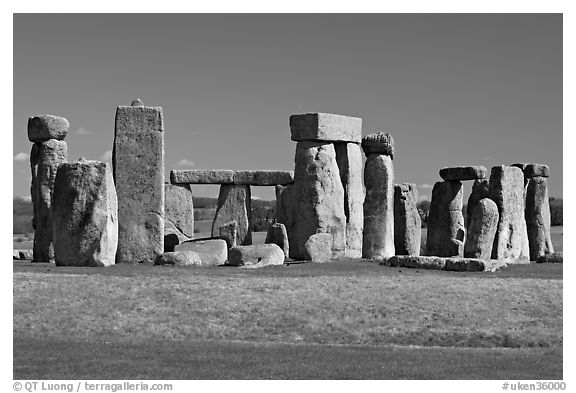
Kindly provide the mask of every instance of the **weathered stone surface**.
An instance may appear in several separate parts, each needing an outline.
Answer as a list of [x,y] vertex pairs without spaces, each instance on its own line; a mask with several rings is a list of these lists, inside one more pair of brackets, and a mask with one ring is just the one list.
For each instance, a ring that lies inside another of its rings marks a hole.
[[366,156],[373,153],[379,154],[383,154],[389,156],[393,159],[394,155],[394,141],[392,136],[388,133],[373,133],[363,137],[361,142],[362,148]]
[[360,145],[353,143],[335,143],[336,158],[344,191],[344,211],[346,218],[346,243],[345,256],[351,258],[361,258],[362,254],[362,236],[364,220],[363,215],[364,192],[362,184],[362,155]]
[[237,235],[236,244],[241,245],[248,245],[252,244],[252,235],[250,229],[251,201],[251,195],[250,186],[242,185],[221,185],[218,200],[218,205],[212,227],[212,236],[216,237],[220,235],[220,227],[232,221],[236,221],[237,225]]
[[334,145],[330,143],[304,141],[297,143],[295,158],[295,183],[289,194],[287,200],[290,205],[289,209],[294,217],[294,226],[286,225],[290,243],[290,257],[294,259],[307,260],[310,256],[304,246],[309,237],[317,233],[328,233],[333,237],[332,248],[333,254],[337,256],[343,256],[346,248],[346,218],[344,210],[344,190],[341,182]]
[[462,211],[463,198],[462,183],[458,181],[435,182],[432,194],[430,209],[427,224],[427,231],[426,254],[430,256],[450,257],[463,255],[465,233],[464,222]]
[[239,246],[231,248],[228,253],[228,264],[234,266],[240,266],[252,268],[258,268],[271,265],[283,265],[285,258],[284,253],[280,247],[275,244],[266,244],[260,245]]
[[482,180],[478,179],[474,181],[471,192],[468,199],[466,212],[467,216],[466,218],[467,232],[472,219],[472,213],[475,207],[478,205],[479,201],[485,198],[489,198],[489,184],[488,180],[482,179]]
[[85,266],[98,267],[114,265],[118,241],[118,205],[111,167],[108,163],[97,161],[81,161],[70,163],[64,163],[59,166],[55,180],[52,201],[53,239],[55,260],[56,266]]
[[294,172],[292,171],[255,170],[244,170],[240,171],[235,171],[233,177],[233,183],[236,184],[252,185],[257,186],[265,186],[284,185],[293,183],[294,179]]
[[219,237],[226,241],[228,248],[235,247],[239,241],[238,230],[238,225],[236,221],[231,221],[220,226],[218,230],[219,233]]
[[529,181],[526,193],[525,217],[529,244],[530,261],[536,261],[540,256],[554,252],[553,245],[551,240],[550,229],[551,220],[547,182],[547,178],[543,177],[532,177]]
[[19,259],[22,260],[32,260],[33,258],[33,250],[19,250]]
[[431,256],[413,256],[397,255],[389,258],[385,261],[380,263],[393,267],[418,268],[423,269],[442,270],[446,262],[444,258],[435,257]]
[[228,257],[228,249],[226,241],[221,239],[210,239],[206,240],[191,240],[180,244],[175,247],[175,252],[186,251],[195,251],[200,257],[202,266],[210,266],[223,265],[226,261]]
[[157,257],[155,264],[158,265],[166,265],[185,266],[202,265],[202,261],[200,256],[197,252],[193,251],[176,251],[172,252],[167,252]]
[[170,176],[172,184],[233,184],[244,185],[265,186],[284,185],[293,183],[294,179],[294,173],[290,171],[258,170],[243,170],[239,171],[227,170],[201,170],[172,170]]
[[529,249],[528,238],[524,213],[524,176],[520,168],[509,166],[494,166],[491,171],[489,186],[490,197],[497,205],[500,216],[497,230],[492,251],[492,259],[504,260],[508,263],[529,263]]
[[445,260],[446,262],[444,266],[443,270],[449,271],[468,272],[481,272],[486,270],[486,265],[485,260],[476,258],[446,258]]
[[365,163],[364,178],[364,182],[366,189],[366,195],[363,207],[364,211],[363,245],[362,250],[362,258],[377,259],[387,258],[395,255],[394,236],[394,175],[393,162],[391,157],[386,155],[373,153],[368,155]]
[[305,244],[305,248],[307,253],[310,257],[313,262],[326,262],[330,261],[333,257],[332,248],[333,239],[331,235],[327,233],[316,233],[318,234],[311,235]]
[[69,124],[68,120],[62,117],[47,115],[40,115],[28,118],[28,137],[31,142],[44,142],[52,139],[59,140],[63,140],[67,134],[69,129]]
[[464,247],[464,256],[467,258],[478,258],[487,260],[491,258],[492,250],[494,239],[498,225],[499,217],[498,209],[495,202],[488,198],[482,198],[476,205],[471,214],[468,230]]
[[265,244],[276,244],[282,249],[287,259],[289,256],[289,244],[287,232],[285,225],[281,223],[275,223],[269,227],[265,241]]
[[13,259],[19,260],[20,259],[20,255],[19,250],[14,249],[13,252]]
[[[275,186],[276,196],[276,222],[285,226],[285,227],[288,238],[288,244],[296,241],[295,234],[296,236],[295,219],[296,211],[294,202],[296,198],[294,195],[294,184],[286,186]],[[289,253],[288,256],[295,254],[290,252],[290,245],[288,248]]]
[[334,114],[320,113],[308,113],[304,114],[290,115],[291,140],[296,141],[333,141],[361,143],[362,134],[362,119],[358,118]]
[[116,263],[142,263],[153,264],[158,256],[164,253],[164,148],[163,115],[161,107],[130,106],[119,106],[116,113],[114,146],[113,153],[114,177],[117,192],[118,202],[119,240]]
[[443,168],[438,172],[441,178],[446,181],[460,181],[481,179],[485,179],[487,175],[487,169],[483,166],[462,166],[458,167],[449,167]]
[[398,184],[394,186],[394,233],[395,255],[411,255],[418,256],[420,253],[421,237],[421,219],[417,209],[418,193],[416,185],[408,183]]
[[32,195],[32,200],[34,204],[34,219],[35,231],[33,251],[33,262],[51,262],[54,258],[54,254],[52,242],[53,238],[52,227],[52,210],[51,210],[53,186],[57,171],[59,165],[67,161],[67,147],[66,142],[54,139],[37,144],[37,153],[34,158],[36,165],[32,167],[32,183],[31,187]]
[[175,246],[192,239],[181,232],[176,227],[170,220],[164,220],[164,252],[170,252],[174,251]]
[[507,265],[504,261],[485,260],[474,258],[446,258],[431,256],[403,256],[398,255],[392,257],[387,260],[380,263],[382,265],[387,265],[393,267],[399,267],[425,269],[450,271],[465,272],[493,272]]
[[525,163],[515,163],[517,164],[512,164],[512,166],[520,168],[523,172],[525,178],[529,179],[535,177],[550,177],[550,170],[548,166],[543,164]]
[[194,238],[194,214],[193,197],[191,189],[188,184],[164,184],[165,194],[165,202],[164,217],[165,221],[170,221],[181,233],[189,238]]
[[554,253],[553,253],[542,255],[537,258],[536,263],[563,263],[563,252],[556,252]]

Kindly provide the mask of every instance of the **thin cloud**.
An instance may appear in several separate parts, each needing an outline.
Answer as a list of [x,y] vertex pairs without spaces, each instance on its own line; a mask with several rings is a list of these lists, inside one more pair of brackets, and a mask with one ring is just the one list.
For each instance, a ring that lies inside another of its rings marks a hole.
[[92,132],[82,127],[77,130],[76,134],[81,135],[91,135],[92,133]]
[[186,167],[192,167],[196,164],[194,162],[187,159],[183,159],[181,160],[175,164],[175,166]]
[[428,184],[422,184],[418,185],[419,188],[426,189],[432,189],[433,187],[432,185]]
[[20,152],[13,157],[14,161],[26,161],[29,157],[29,155],[23,152]]
[[111,150],[107,150],[100,158],[101,160],[107,162],[111,162],[112,160],[112,152]]

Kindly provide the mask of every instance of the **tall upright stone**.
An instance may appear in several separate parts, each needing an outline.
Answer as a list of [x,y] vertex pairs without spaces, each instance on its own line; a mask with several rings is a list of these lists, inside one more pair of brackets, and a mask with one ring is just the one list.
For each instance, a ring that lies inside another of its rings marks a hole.
[[466,239],[464,247],[464,257],[469,258],[478,258],[486,260],[490,260],[495,236],[498,225],[499,217],[498,209],[495,202],[488,198],[483,198],[475,204],[470,214]]
[[420,255],[421,235],[421,219],[417,208],[418,194],[416,184],[405,183],[403,184],[398,184],[394,186],[394,233],[395,255],[412,255],[416,256]]
[[516,167],[502,165],[493,167],[491,171],[489,186],[490,198],[496,203],[499,213],[499,217],[498,228],[495,237],[492,252],[492,259],[502,260],[508,263],[529,263],[529,245],[524,210],[524,176],[522,170]]
[[529,252],[531,261],[535,261],[541,256],[548,254],[554,253],[550,232],[551,218],[547,182],[547,177],[536,176],[529,179],[526,194],[525,216],[529,243]]
[[488,180],[484,179],[478,179],[474,181],[471,192],[468,199],[466,213],[467,215],[466,220],[467,230],[469,226],[473,215],[473,211],[481,200],[489,197],[489,184]]
[[194,209],[192,192],[189,184],[169,184],[167,183],[164,185],[165,189],[165,221],[171,221],[178,231],[189,238],[193,238],[194,234]]
[[118,106],[116,114],[113,156],[114,176],[118,200],[119,241],[116,263],[140,263],[153,264],[156,258],[164,253],[164,141],[163,112],[161,107],[146,107],[137,99],[131,106]]
[[362,141],[362,148],[367,157],[365,164],[364,179],[366,194],[363,207],[364,211],[363,245],[362,250],[362,257],[372,259],[385,259],[395,255],[394,234],[394,174],[393,163],[394,145],[392,135],[385,133],[366,135]]
[[465,235],[464,220],[462,212],[463,204],[463,198],[462,183],[459,181],[436,182],[433,188],[429,214],[427,224],[427,231],[426,254],[430,256],[448,257],[455,256],[462,256],[464,249],[464,241]]
[[109,266],[114,264],[118,241],[117,201],[111,168],[108,163],[93,161],[80,161],[72,163],[64,163],[59,166],[54,185],[52,210],[53,220],[53,239],[55,258],[56,266]]
[[244,185],[222,184],[220,188],[218,199],[218,204],[212,226],[212,237],[220,236],[220,226],[229,225],[230,222],[235,221],[237,225],[237,229],[236,234],[237,238],[235,244],[240,245],[252,245],[252,235],[250,226],[251,206],[251,193],[250,186]]

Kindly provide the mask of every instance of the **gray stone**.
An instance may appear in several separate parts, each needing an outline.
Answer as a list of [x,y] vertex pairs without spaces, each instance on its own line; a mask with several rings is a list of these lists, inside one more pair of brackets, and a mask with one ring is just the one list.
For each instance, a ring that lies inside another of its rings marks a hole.
[[426,254],[430,256],[450,257],[463,255],[465,233],[464,222],[462,211],[463,196],[462,183],[458,181],[435,182],[432,194],[430,209],[427,224],[427,231]]
[[265,186],[286,185],[294,182],[294,172],[290,171],[255,170],[234,171],[233,180],[234,184],[238,184],[260,186]]
[[164,220],[164,252],[173,252],[176,245],[183,243],[192,239],[181,232],[180,232],[178,228],[169,220]]
[[389,156],[393,159],[394,155],[394,141],[392,136],[388,133],[374,133],[364,136],[362,139],[362,148],[366,156],[374,153],[379,154],[383,154]]
[[83,266],[98,267],[114,265],[118,241],[118,204],[110,164],[98,161],[81,161],[72,163],[63,163],[59,166],[55,180],[52,201],[53,239],[55,260],[56,266]]
[[550,231],[551,219],[547,182],[547,178],[543,177],[533,177],[529,179],[526,194],[525,216],[529,246],[530,261],[536,261],[540,256],[554,252]]
[[226,241],[221,239],[210,239],[206,240],[191,240],[180,244],[175,247],[175,252],[186,251],[195,251],[200,257],[202,266],[212,266],[223,265],[226,261],[228,257],[228,249]]
[[341,181],[344,189],[344,211],[346,218],[346,243],[345,256],[351,258],[361,258],[362,252],[363,212],[364,192],[362,184],[362,155],[360,145],[353,143],[335,143],[336,158],[339,169]]
[[116,113],[115,134],[113,154],[114,176],[118,200],[119,240],[116,263],[142,263],[153,264],[158,256],[164,254],[164,147],[163,116],[162,107],[128,106],[119,106]]
[[431,256],[412,256],[396,255],[381,263],[381,265],[388,265],[392,267],[397,267],[425,269],[464,272],[493,272],[501,268],[506,266],[505,262],[492,260],[484,260],[476,258],[446,258]]
[[33,258],[33,250],[19,250],[19,259],[22,260],[32,260]]
[[176,251],[172,252],[167,252],[157,257],[155,264],[158,265],[164,265],[187,266],[202,265],[202,261],[200,256],[197,252],[193,251]]
[[281,223],[276,223],[271,225],[268,229],[267,235],[265,240],[265,244],[275,244],[279,246],[283,251],[287,259],[289,256],[289,244],[287,232],[285,225]]
[[384,259],[395,255],[394,236],[394,175],[393,162],[391,157],[386,155],[373,153],[368,155],[365,163],[364,178],[364,182],[366,189],[366,195],[363,207],[364,211],[363,245],[362,250],[362,257],[370,259]]
[[31,142],[44,142],[52,139],[59,140],[63,140],[67,134],[69,129],[69,124],[68,120],[62,117],[47,115],[40,115],[28,118],[28,137]]
[[51,208],[54,183],[57,171],[59,165],[67,161],[67,147],[66,142],[54,139],[51,139],[37,144],[35,156],[30,159],[37,165],[32,165],[32,183],[31,187],[32,199],[34,206],[34,222],[35,231],[33,251],[33,262],[52,262],[54,258],[52,226],[52,212]]
[[491,259],[491,257],[494,240],[498,225],[499,217],[498,209],[495,202],[488,198],[482,198],[476,205],[472,211],[465,243],[464,248],[464,257],[469,258]]
[[188,184],[165,184],[165,204],[164,217],[165,221],[170,221],[181,233],[189,238],[194,238],[194,214],[193,197],[191,189]]
[[232,266],[241,266],[251,268],[258,268],[271,265],[283,265],[285,258],[284,253],[280,247],[275,244],[266,244],[262,245],[257,245],[239,246],[231,248],[228,253],[228,264]]
[[487,175],[487,169],[483,166],[462,166],[458,167],[449,167],[443,168],[438,172],[441,178],[446,181],[460,181],[481,179],[485,179]]
[[517,164],[512,164],[512,166],[520,168],[523,172],[525,178],[527,179],[535,177],[550,177],[550,170],[548,166],[543,164],[525,163],[515,163]]
[[[276,219],[277,223],[284,225],[288,239],[288,244],[296,241],[295,235],[296,231],[295,224],[295,219],[296,211],[294,201],[297,199],[294,196],[294,184],[286,186],[275,186],[276,196]],[[289,257],[295,253],[290,253],[290,247],[288,247]]]
[[19,250],[13,250],[13,260],[16,259],[14,260],[18,260],[20,259],[20,255]]
[[418,256],[420,253],[421,237],[421,219],[417,209],[418,193],[416,185],[408,183],[400,184],[394,186],[394,242],[396,255],[411,255]]
[[290,171],[258,170],[247,170],[237,171],[221,169],[222,170],[202,170],[172,170],[170,174],[171,182],[173,184],[229,184],[246,185],[263,186],[284,185],[293,183],[294,179],[294,173]]
[[467,216],[466,219],[467,231],[469,226],[472,219],[472,213],[475,207],[478,205],[479,201],[485,198],[489,198],[489,184],[488,180],[482,180],[478,179],[474,181],[471,192],[468,199],[466,212]]
[[239,240],[238,231],[238,225],[236,221],[231,221],[220,226],[218,230],[219,234],[219,237],[226,241],[228,248],[237,246]]
[[333,239],[331,235],[327,233],[316,233],[318,234],[311,235],[305,244],[306,251],[310,258],[314,262],[326,262],[330,261],[333,257],[332,248]]
[[290,210],[294,217],[294,226],[286,225],[290,243],[290,258],[304,260],[311,258],[304,246],[309,237],[317,233],[329,233],[332,237],[332,251],[335,256],[343,256],[346,248],[346,218],[344,210],[344,190],[341,182],[334,145],[330,143],[305,141],[297,143],[295,158],[295,184],[289,195]]
[[358,118],[334,114],[320,113],[308,113],[304,114],[290,115],[291,140],[296,141],[331,141],[360,143],[362,136],[362,119]]
[[508,263],[529,263],[529,249],[528,238],[524,213],[524,176],[520,168],[509,166],[496,166],[492,168],[489,185],[490,197],[496,204],[500,215],[499,218],[498,229],[495,236],[492,252],[492,259],[502,260]]
[[557,252],[553,253],[542,255],[537,258],[536,263],[563,263],[563,253],[561,252]]
[[466,272],[481,272],[486,270],[486,264],[485,260],[476,258],[446,258],[445,260],[446,262],[444,266],[443,270],[449,271]]
[[250,186],[242,185],[221,185],[218,200],[218,204],[212,226],[212,236],[216,237],[220,235],[220,227],[227,224],[232,221],[236,221],[237,225],[237,235],[236,244],[241,245],[248,245],[252,244],[252,236],[250,228],[251,202],[251,197]]
[[380,263],[392,267],[418,268],[423,269],[442,270],[446,262],[444,258],[429,256],[413,256],[397,255],[389,258],[385,261]]

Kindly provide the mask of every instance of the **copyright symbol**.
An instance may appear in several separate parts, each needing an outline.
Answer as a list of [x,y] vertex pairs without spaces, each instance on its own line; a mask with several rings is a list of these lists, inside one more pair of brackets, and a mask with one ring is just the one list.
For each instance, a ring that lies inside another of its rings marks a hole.
[[19,382],[15,382],[13,385],[13,389],[16,391],[20,391],[22,388],[22,384]]

